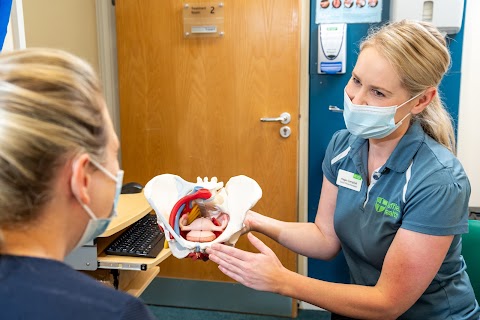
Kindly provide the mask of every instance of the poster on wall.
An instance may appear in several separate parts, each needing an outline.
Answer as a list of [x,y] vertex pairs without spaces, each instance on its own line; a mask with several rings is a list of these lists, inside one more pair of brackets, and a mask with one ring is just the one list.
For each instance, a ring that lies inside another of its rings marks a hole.
[[325,23],[376,23],[381,21],[382,5],[382,0],[317,0],[316,7],[316,24]]

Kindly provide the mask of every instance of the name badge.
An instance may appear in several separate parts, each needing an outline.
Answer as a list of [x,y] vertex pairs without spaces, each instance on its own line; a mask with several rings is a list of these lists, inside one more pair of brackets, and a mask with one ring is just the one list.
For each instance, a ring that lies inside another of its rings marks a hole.
[[336,184],[343,187],[356,191],[360,191],[362,183],[362,179],[360,175],[359,174],[350,172],[340,169],[337,177]]

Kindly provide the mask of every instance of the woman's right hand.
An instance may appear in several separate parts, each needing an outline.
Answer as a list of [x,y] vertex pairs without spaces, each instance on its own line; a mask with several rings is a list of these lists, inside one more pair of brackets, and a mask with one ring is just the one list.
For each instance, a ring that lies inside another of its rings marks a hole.
[[206,249],[206,252],[209,256],[210,260],[218,264],[221,271],[226,275],[244,285],[250,288],[257,290],[279,293],[280,289],[283,285],[283,281],[279,281],[279,279],[285,279],[291,272],[283,266],[273,251],[250,232],[247,237],[250,242],[260,253],[249,252],[234,247],[216,243]]
[[259,214],[257,212],[250,210],[248,210],[245,217],[244,222],[244,226],[241,231],[242,231],[242,235],[247,233],[251,231],[256,231],[254,225],[255,227],[256,222],[256,218]]

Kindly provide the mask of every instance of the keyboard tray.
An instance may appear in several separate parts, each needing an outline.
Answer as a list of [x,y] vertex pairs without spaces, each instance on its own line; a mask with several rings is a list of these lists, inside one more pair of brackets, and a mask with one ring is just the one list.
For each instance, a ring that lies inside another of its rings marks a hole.
[[109,245],[105,251],[109,255],[113,255],[139,257],[155,258],[164,247],[164,241],[165,237],[158,225],[156,215],[148,214],[129,227],[116,239]]

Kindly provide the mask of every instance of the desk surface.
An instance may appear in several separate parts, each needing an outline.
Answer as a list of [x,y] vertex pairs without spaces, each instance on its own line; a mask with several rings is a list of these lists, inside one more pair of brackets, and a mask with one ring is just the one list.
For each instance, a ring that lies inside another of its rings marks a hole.
[[119,289],[133,295],[138,297],[150,283],[158,274],[160,270],[159,264],[171,255],[171,250],[165,248],[158,254],[156,258],[149,258],[124,256],[106,255],[104,251],[108,244],[121,234],[121,231],[152,211],[152,210],[143,193],[135,194],[124,194],[120,195],[117,212],[117,216],[113,218],[105,232],[97,238],[97,257],[98,269],[116,269],[121,270],[121,280],[119,285]]
[[144,268],[149,269],[156,266],[171,255],[171,250],[165,248],[154,258],[135,257],[125,256],[107,255],[103,250],[117,237],[116,233],[121,231],[152,211],[152,209],[142,192],[137,194],[124,194],[120,195],[117,212],[118,214],[110,223],[106,231],[97,239],[98,255],[97,259],[99,268],[112,269],[122,269],[139,270]]

